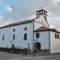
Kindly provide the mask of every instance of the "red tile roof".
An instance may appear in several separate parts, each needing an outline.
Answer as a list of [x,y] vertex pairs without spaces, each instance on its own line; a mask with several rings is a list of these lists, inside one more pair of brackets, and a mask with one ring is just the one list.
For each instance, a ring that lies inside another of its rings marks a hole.
[[43,26],[40,27],[33,32],[45,31],[52,31],[58,33],[60,33],[60,32],[55,29],[51,29],[47,27]]
[[31,20],[27,20],[25,21],[24,21],[13,23],[0,27],[0,28],[4,28],[14,26],[23,24],[30,23],[33,21]]
[[34,31],[37,31],[46,30],[50,29],[44,26],[41,27],[40,27]]

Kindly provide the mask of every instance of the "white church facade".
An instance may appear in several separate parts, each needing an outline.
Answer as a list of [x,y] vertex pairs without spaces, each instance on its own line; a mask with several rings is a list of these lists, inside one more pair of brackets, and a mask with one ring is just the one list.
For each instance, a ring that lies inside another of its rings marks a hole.
[[5,26],[0,27],[0,47],[7,48],[11,48],[13,44],[16,48],[21,48],[22,49],[27,48],[28,50],[28,46],[31,50],[32,51],[34,50],[32,49],[37,49],[44,50],[45,49],[50,50],[50,53],[56,53],[60,52],[60,32],[55,29],[51,29],[50,30],[49,25],[47,21],[47,12],[45,10],[41,9],[41,10],[35,12],[37,12],[36,17],[36,18],[29,20],[22,21],[14,23],[9,24]]

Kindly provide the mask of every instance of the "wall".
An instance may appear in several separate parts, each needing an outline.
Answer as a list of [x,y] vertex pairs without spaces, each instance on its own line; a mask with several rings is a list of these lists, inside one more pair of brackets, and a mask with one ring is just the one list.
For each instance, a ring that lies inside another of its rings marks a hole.
[[[47,31],[42,31],[40,32],[35,32],[34,35],[34,42],[39,42],[41,43],[41,49],[49,49],[49,41],[48,43],[49,39],[49,32]],[[37,39],[36,37],[36,33],[39,33],[40,34],[40,38]],[[35,41],[35,40],[36,40],[37,41]]]
[[[0,47],[6,48],[4,47],[6,47],[10,48],[12,45],[13,43],[15,46],[15,47],[19,48],[20,45],[20,48],[28,48],[28,42],[30,47],[32,50],[32,46],[33,42],[32,44],[33,40],[33,23],[26,23],[28,24],[24,24],[13,26],[0,29]],[[27,33],[27,41],[24,40],[24,33]],[[13,34],[15,34],[15,40],[13,40]],[[2,36],[4,35],[4,40],[2,40]],[[27,27],[27,30],[24,30],[25,27]],[[13,32],[13,29],[15,29],[15,32]]]
[[[58,39],[55,38],[55,34],[57,34],[59,33],[51,32],[50,33],[50,52],[52,53],[56,53],[60,52],[60,38]],[[59,35],[60,35],[60,34],[59,34]]]
[[45,20],[43,16],[41,14],[40,17],[36,19],[34,23],[35,27],[34,29],[36,29],[42,26],[44,26],[48,27],[48,25]]

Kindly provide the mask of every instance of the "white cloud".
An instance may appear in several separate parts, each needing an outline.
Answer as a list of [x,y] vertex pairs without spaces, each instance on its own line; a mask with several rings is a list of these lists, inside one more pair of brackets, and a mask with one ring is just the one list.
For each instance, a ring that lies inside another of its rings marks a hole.
[[0,15],[0,27],[11,23],[15,23],[13,22],[13,18],[11,18],[8,20],[4,20],[4,15],[2,18]]
[[6,12],[8,13],[12,12],[13,9],[9,6],[6,6],[5,9]]
[[54,25],[50,25],[50,26],[48,27],[52,29],[56,27]]
[[55,28],[60,30],[60,16],[55,16],[53,17],[48,17],[47,21],[48,21],[50,25],[51,25]]
[[59,0],[57,0],[55,1],[59,2]]
[[[1,25],[0,23],[0,27],[7,25],[11,23],[15,23],[11,20],[14,20],[12,19],[8,20],[9,21],[5,20],[6,21],[3,20]],[[4,22],[3,23],[3,21],[4,21]]]
[[[48,13],[48,15],[53,15],[56,17],[50,17],[48,18],[48,22],[52,25],[53,25],[58,28],[60,28],[60,16],[58,17],[54,15],[59,15],[60,15],[60,0],[15,0],[15,4],[10,7],[11,6],[7,6],[6,8],[6,12],[9,12],[9,14],[6,13],[5,16],[4,20],[8,21],[9,20],[12,18],[14,19],[12,21],[16,22],[17,21],[29,19],[34,17],[35,14],[36,16],[36,11],[40,9],[41,9],[41,5],[43,9],[45,9]],[[12,8],[11,9],[11,7],[12,7]],[[11,12],[12,12],[12,13],[11,14]]]
[[[59,3],[60,5],[60,0],[59,2],[55,2],[59,0],[15,0],[15,4],[11,7],[13,8],[11,9],[10,5],[9,8],[8,6],[6,10],[8,11],[12,11],[11,15],[7,15],[10,16],[15,16],[13,17],[18,19],[16,20],[27,19],[27,17],[32,15],[36,14],[35,11],[41,9],[41,5],[42,7],[42,8],[48,11],[48,13],[53,14],[59,14],[60,12],[60,8],[59,5],[60,7]],[[13,9],[13,11],[11,10]],[[59,8],[58,8],[58,7],[59,7]]]

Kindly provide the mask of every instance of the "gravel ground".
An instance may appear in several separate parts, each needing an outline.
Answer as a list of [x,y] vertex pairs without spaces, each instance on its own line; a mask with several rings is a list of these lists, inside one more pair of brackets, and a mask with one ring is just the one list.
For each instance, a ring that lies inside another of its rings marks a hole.
[[1,52],[0,50],[0,60],[60,60],[60,55],[50,56],[28,56],[17,54],[13,54],[5,52]]

